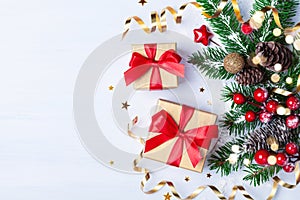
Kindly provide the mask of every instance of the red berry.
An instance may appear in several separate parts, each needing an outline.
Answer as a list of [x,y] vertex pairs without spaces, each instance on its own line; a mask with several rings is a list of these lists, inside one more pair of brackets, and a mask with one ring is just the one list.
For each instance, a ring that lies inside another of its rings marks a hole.
[[244,104],[246,100],[245,96],[243,94],[239,93],[235,93],[233,96],[233,100],[235,104]]
[[290,96],[286,101],[286,104],[289,109],[293,110],[297,110],[300,106],[300,102],[298,98],[294,96]]
[[287,117],[286,120],[286,124],[288,128],[294,129],[298,127],[299,125],[299,117],[295,115],[291,115]]
[[241,27],[241,31],[245,34],[247,35],[252,33],[253,31],[253,29],[248,22],[246,22],[242,24]]
[[288,160],[286,155],[283,153],[278,153],[276,156],[277,162],[276,162],[278,166],[282,166],[286,165],[287,161]]
[[257,88],[254,92],[254,99],[258,102],[265,102],[268,98],[268,91],[266,89],[262,88]]
[[272,114],[268,112],[265,111],[261,113],[260,112],[259,119],[262,123],[266,123],[270,122],[272,118]]
[[287,153],[291,155],[293,155],[297,153],[298,153],[298,148],[296,144],[294,143],[290,143],[286,144],[285,150],[286,152]]
[[271,100],[267,102],[266,106],[266,110],[271,113],[276,113],[277,108],[279,104],[278,103],[278,102],[274,100]]
[[263,149],[259,150],[255,153],[255,154],[254,158],[257,164],[261,165],[265,165],[268,164],[267,160],[270,154],[267,150]]
[[247,122],[251,122],[255,121],[256,117],[256,113],[255,112],[250,110],[251,111],[247,111],[245,115],[245,119]]
[[292,163],[288,163],[287,165],[283,166],[283,170],[288,173],[290,173],[294,171],[295,167],[296,166]]

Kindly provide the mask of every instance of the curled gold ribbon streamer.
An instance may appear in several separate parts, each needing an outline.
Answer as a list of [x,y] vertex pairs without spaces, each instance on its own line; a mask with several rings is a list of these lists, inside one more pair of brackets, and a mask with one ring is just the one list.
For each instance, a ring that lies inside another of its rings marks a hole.
[[299,162],[296,164],[295,173],[296,184],[294,185],[287,183],[282,180],[277,176],[276,175],[273,179],[274,183],[273,181],[273,187],[271,192],[268,198],[266,199],[268,200],[272,200],[276,194],[279,185],[283,187],[288,189],[292,189],[296,187],[300,182],[300,169]]
[[[125,30],[123,33],[123,39],[128,32],[130,28],[131,21],[136,21],[139,25],[144,31],[144,32],[149,33],[153,32],[157,29],[161,32],[165,32],[167,29],[167,25],[166,14],[168,10],[173,17],[174,21],[178,24],[180,24],[182,20],[183,11],[185,10],[188,5],[192,5],[198,9],[203,9],[203,6],[196,2],[191,2],[181,5],[178,12],[173,8],[169,6],[168,6],[162,10],[160,15],[155,11],[151,13],[151,28],[148,27],[141,18],[137,16],[129,17],[125,22]],[[218,17],[221,13],[226,4],[227,4],[228,0],[222,0],[219,5],[217,10],[213,15],[209,15],[209,14],[203,11],[202,12],[203,15],[208,18],[214,18]]]
[[[178,12],[172,7],[168,6],[161,11],[160,15],[155,11],[151,13],[151,28],[149,28],[141,18],[137,16],[133,16],[128,18],[125,22],[125,30],[123,33],[123,39],[130,29],[130,25],[133,20],[137,22],[140,27],[148,34],[154,32],[155,32],[157,28],[160,32],[165,32],[167,29],[167,25],[166,14],[168,10],[173,17],[174,21],[178,24],[180,24],[182,20],[183,12],[188,5],[193,5],[196,9],[200,9],[203,16],[210,19],[218,17],[222,12],[224,8],[229,1],[229,0],[221,0],[219,5],[217,9],[213,15],[210,15],[203,10],[203,6],[197,2],[189,2],[181,5]],[[285,29],[282,27],[280,19],[278,10],[274,7],[270,6],[266,6],[259,11],[265,13],[271,10],[276,24],[279,28],[283,29],[285,34],[295,32],[300,29],[300,22],[293,27],[289,27]],[[241,23],[245,23],[242,17],[238,2],[237,0],[231,0],[231,2],[237,20]]]

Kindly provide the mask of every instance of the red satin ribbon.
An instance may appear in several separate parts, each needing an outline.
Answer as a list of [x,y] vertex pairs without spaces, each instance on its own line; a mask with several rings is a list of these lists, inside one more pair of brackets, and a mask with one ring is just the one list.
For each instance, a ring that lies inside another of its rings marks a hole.
[[149,129],[149,132],[162,133],[146,141],[144,153],[148,152],[156,148],[162,144],[176,137],[178,137],[172,149],[168,159],[167,164],[175,166],[179,168],[182,157],[184,150],[184,146],[185,144],[186,151],[194,168],[199,163],[202,158],[199,147],[203,148],[208,149],[212,138],[216,138],[218,135],[218,129],[217,125],[212,125],[195,128],[190,130],[184,131],[184,129],[191,118],[194,112],[194,108],[183,105],[180,117],[179,126],[172,117],[167,111],[163,110],[155,114],[152,118],[152,122]]
[[165,70],[168,72],[177,76],[184,77],[184,65],[178,63],[181,61],[181,57],[173,50],[169,50],[164,52],[160,57],[158,61],[155,60],[156,52],[157,48],[157,44],[145,44],[144,46],[147,57],[144,56],[137,52],[133,53],[129,64],[130,68],[124,74],[126,85],[130,84],[145,74],[149,70],[152,68],[152,71],[150,81],[150,90],[155,90],[155,89],[159,90],[163,89],[163,87],[160,72],[160,68]]

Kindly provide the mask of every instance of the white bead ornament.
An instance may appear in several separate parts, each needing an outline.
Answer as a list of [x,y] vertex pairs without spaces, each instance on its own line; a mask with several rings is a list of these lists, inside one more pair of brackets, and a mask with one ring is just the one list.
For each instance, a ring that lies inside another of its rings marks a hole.
[[286,80],[287,85],[288,84],[292,84],[293,83],[293,79],[291,77],[287,77]]
[[272,155],[270,155],[267,159],[268,164],[271,165],[275,165],[277,161],[276,156]]
[[274,65],[274,69],[276,72],[280,72],[282,69],[282,65],[279,63],[278,63]]
[[285,40],[287,44],[292,44],[294,41],[294,37],[291,35],[286,35]]
[[300,51],[300,39],[296,39],[298,40],[295,40],[293,44],[294,48],[298,51]]
[[253,15],[252,17],[254,21],[258,23],[262,23],[264,21],[265,17],[265,13],[261,11],[256,11]]
[[276,112],[278,115],[285,115],[286,111],[286,108],[280,105],[280,106],[277,107]]
[[277,28],[276,27],[273,31],[273,35],[276,37],[280,36],[282,33],[281,29]]

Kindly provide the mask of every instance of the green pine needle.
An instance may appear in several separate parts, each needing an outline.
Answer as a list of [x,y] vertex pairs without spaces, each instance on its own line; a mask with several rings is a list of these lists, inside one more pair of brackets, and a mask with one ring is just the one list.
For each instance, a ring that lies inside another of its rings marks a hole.
[[248,181],[250,181],[250,184],[253,184],[254,186],[258,186],[268,181],[282,169],[281,167],[274,165],[276,166],[261,166],[256,164],[252,164],[248,166],[247,166],[245,170],[242,170],[249,174],[243,178],[243,180]]

